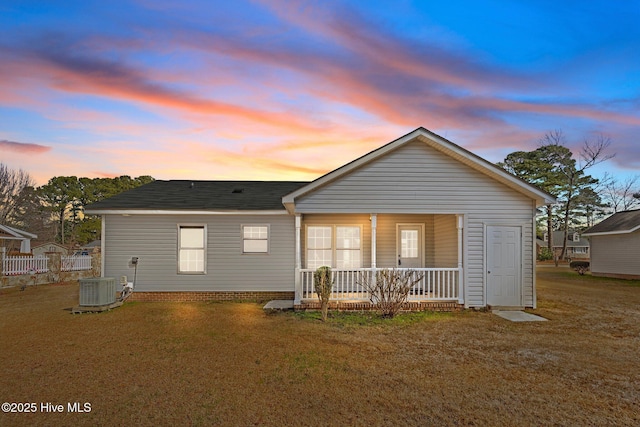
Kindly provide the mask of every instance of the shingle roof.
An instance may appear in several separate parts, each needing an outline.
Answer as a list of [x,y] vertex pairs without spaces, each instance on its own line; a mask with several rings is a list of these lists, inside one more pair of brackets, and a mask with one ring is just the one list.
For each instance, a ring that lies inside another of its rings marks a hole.
[[636,210],[633,210],[618,212],[587,230],[582,235],[590,235],[608,233],[613,234],[630,233],[636,230],[640,229],[640,209]]
[[282,203],[282,197],[302,186],[308,182],[279,181],[207,181],[175,180],[165,181],[157,180],[147,184],[90,205],[85,208],[86,213],[101,213],[107,210],[195,210],[210,211],[225,210],[231,211],[260,210],[284,210]]

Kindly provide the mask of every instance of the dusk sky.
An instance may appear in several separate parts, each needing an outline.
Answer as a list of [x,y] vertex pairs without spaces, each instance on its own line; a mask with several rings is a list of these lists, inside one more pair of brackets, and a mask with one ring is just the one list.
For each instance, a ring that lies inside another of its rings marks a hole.
[[311,180],[421,126],[495,163],[514,150],[533,150],[547,131],[562,129],[571,148],[600,133],[610,137],[616,157],[595,172],[596,176],[606,170],[622,178],[640,173],[640,1],[545,1],[213,1],[144,0],[132,1],[4,1],[0,2],[0,162],[29,172],[40,186],[53,176],[68,175],[99,177],[150,175],[158,179]]

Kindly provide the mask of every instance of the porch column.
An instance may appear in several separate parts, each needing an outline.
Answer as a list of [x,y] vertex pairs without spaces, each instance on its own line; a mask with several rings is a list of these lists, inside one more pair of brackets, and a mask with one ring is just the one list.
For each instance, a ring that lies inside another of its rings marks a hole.
[[301,266],[301,214],[296,214],[295,219],[295,280],[294,278],[295,289],[294,304],[300,304],[301,302],[302,291],[301,286],[301,272],[300,274]]
[[458,300],[459,304],[464,304],[464,283],[463,260],[463,239],[464,217],[463,215],[456,215],[457,231],[458,258],[458,262],[457,266],[458,270]]
[[376,262],[377,256],[377,214],[370,214],[371,228],[371,267],[374,271],[375,275],[375,270],[377,266]]
[[23,253],[30,253],[31,251],[30,243],[30,239],[22,239],[20,245],[20,252]]

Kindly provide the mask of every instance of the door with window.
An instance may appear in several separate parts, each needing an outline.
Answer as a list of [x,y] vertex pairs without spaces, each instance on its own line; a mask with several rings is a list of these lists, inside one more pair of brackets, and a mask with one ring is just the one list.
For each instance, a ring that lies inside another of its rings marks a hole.
[[402,268],[424,268],[424,257],[423,226],[420,224],[402,224],[397,226],[397,248],[398,252],[397,263],[397,267]]

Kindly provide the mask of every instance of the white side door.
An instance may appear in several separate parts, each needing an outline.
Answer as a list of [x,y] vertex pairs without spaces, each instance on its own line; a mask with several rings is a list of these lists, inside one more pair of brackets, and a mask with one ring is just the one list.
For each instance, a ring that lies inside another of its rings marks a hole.
[[511,306],[518,307],[522,305],[521,293],[522,289],[521,282],[521,227],[503,226],[487,226],[487,269],[486,273],[487,283],[487,304],[493,306]]

